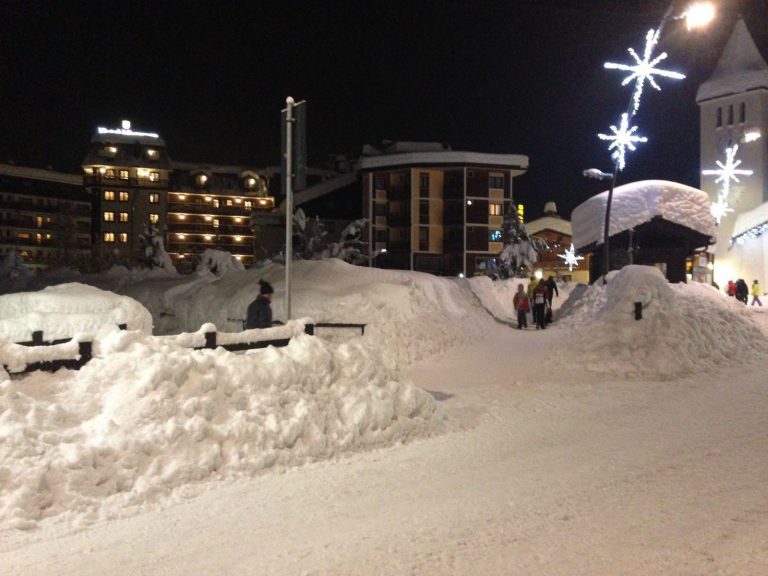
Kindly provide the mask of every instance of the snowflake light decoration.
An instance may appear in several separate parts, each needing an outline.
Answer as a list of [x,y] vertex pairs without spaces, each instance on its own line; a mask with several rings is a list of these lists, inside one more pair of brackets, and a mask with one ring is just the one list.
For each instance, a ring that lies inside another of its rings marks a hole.
[[731,181],[739,183],[738,175],[751,176],[754,172],[751,170],[737,169],[742,161],[734,159],[738,150],[738,144],[726,149],[726,160],[725,164],[719,161],[715,161],[719,169],[705,170],[701,171],[703,175],[712,175],[717,176],[715,183],[722,183],[723,187],[721,195],[726,201],[730,191]]
[[620,126],[611,125],[610,128],[613,133],[612,135],[604,134],[598,134],[599,139],[610,141],[609,150],[614,150],[612,156],[618,164],[619,170],[623,170],[625,166],[625,155],[627,147],[632,151],[636,151],[635,142],[647,142],[647,138],[635,134],[638,128],[637,126],[629,127],[628,113],[622,114]]
[[574,266],[578,266],[578,262],[584,259],[584,257],[576,255],[574,246],[575,245],[571,244],[570,249],[565,250],[564,254],[557,256],[564,259],[564,263],[568,265],[570,271],[572,271]]
[[657,64],[666,59],[668,55],[664,52],[654,58],[653,53],[659,38],[659,30],[648,30],[642,60],[633,48],[627,50],[635,61],[635,65],[620,64],[608,62],[604,64],[604,68],[632,72],[622,81],[622,87],[635,80],[635,85],[633,96],[633,104],[632,115],[634,116],[638,111],[643,90],[646,81],[657,90],[662,90],[654,79],[654,75],[662,76],[675,79],[684,79],[685,75],[680,73],[656,68]]
[[723,196],[719,196],[717,201],[712,203],[710,207],[710,212],[715,219],[718,225],[724,217],[729,213],[735,211],[729,207],[727,201]]

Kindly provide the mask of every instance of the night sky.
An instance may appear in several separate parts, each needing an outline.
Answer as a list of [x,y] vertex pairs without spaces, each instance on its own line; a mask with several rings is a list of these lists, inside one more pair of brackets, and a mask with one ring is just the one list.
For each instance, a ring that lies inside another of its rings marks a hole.
[[[121,119],[132,119],[134,129],[157,132],[166,140],[170,156],[176,160],[263,166],[279,164],[280,147],[279,120],[286,96],[308,100],[308,154],[312,165],[322,166],[335,154],[357,158],[363,144],[379,145],[383,140],[440,141],[458,150],[529,155],[530,172],[515,180],[515,199],[526,204],[527,218],[540,214],[545,200],[557,200],[560,213],[568,217],[572,208],[600,190],[600,183],[580,176],[584,168],[612,169],[609,153],[596,134],[617,123],[629,100],[631,87],[620,87],[624,73],[603,69],[604,61],[630,63],[629,46],[641,53],[646,32],[657,26],[670,2],[655,0],[368,2],[183,2],[169,1],[75,2],[2,1],[0,5],[0,160],[77,172],[96,125],[118,126]],[[659,79],[663,92],[647,88],[637,122],[650,142],[631,155],[618,183],[662,177],[698,187],[698,110],[694,99],[698,85],[709,77],[739,12],[767,55],[768,8],[765,0],[721,0],[719,20],[707,32],[687,33],[680,22],[669,23],[659,48],[671,54],[664,67],[686,73],[684,81]]]

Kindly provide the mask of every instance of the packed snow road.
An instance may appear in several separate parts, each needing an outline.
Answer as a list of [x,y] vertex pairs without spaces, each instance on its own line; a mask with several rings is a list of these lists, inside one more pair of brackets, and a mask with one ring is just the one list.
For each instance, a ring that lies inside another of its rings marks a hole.
[[418,385],[432,392],[446,414],[449,432],[428,439],[283,471],[272,470],[253,479],[197,485],[186,500],[75,530],[52,521],[31,532],[8,531],[0,535],[0,572],[9,575],[273,575],[588,575],[644,574],[675,575],[731,574],[743,576],[768,574],[768,389],[763,365],[747,365],[737,372],[718,372],[672,381],[615,380],[574,371],[552,361],[567,330],[519,331],[498,325],[483,341],[411,367],[408,376]]

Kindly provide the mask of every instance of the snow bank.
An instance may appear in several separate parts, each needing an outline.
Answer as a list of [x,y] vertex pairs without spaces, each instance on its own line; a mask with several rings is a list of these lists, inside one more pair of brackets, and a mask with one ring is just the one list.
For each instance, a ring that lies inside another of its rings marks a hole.
[[[616,375],[666,379],[684,374],[711,370],[717,366],[768,357],[761,328],[752,321],[749,311],[741,304],[725,296],[712,287],[698,283],[671,285],[656,268],[643,266],[628,266],[609,275],[607,286],[597,283],[584,290],[573,291],[571,301],[563,305],[558,325],[575,330],[573,343],[559,355],[559,360],[571,370],[578,368]],[[643,304],[642,320],[634,320],[634,302]]]
[[138,332],[122,332],[109,334],[102,346],[106,353],[76,372],[62,371],[57,375],[38,373],[27,378],[0,382],[0,526],[30,529],[43,519],[72,511],[78,524],[125,513],[125,508],[145,506],[196,481],[251,475],[276,466],[292,466],[350,451],[389,444],[434,431],[441,424],[432,396],[407,382],[398,381],[395,367],[362,340],[336,346],[305,334],[294,338],[289,346],[234,354],[221,350],[192,352]]

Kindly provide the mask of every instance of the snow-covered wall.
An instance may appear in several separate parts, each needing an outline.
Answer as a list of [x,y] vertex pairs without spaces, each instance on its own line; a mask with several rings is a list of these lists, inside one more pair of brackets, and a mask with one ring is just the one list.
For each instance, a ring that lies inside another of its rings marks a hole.
[[[710,202],[707,194],[701,190],[674,182],[659,180],[648,180],[631,183],[615,188],[612,202],[609,232],[611,236],[645,223],[658,216],[666,220],[689,228],[713,237],[716,230],[716,222],[710,212]],[[608,192],[606,191],[589,199],[575,208],[572,213],[571,221],[573,233],[572,241],[576,248],[582,248],[593,243],[602,244],[605,215]]]

